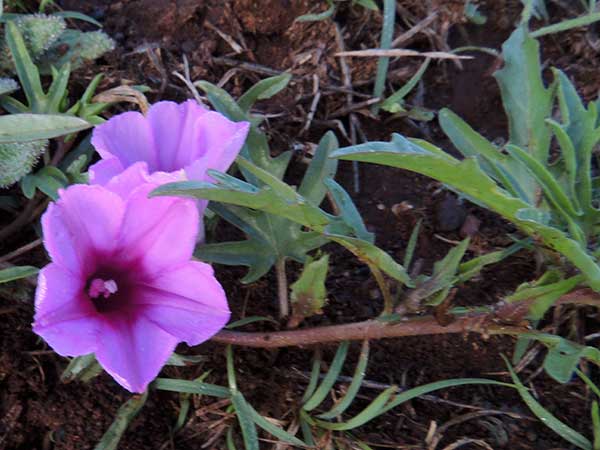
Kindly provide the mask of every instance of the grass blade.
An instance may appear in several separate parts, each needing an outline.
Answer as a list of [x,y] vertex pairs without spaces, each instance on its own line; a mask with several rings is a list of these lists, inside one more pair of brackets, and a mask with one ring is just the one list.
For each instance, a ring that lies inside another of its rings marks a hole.
[[9,282],[28,277],[36,275],[40,269],[32,266],[17,266],[15,267],[11,267],[4,269],[0,270],[0,284]]
[[349,342],[345,341],[340,344],[327,374],[315,392],[308,401],[304,404],[303,409],[306,411],[310,411],[320,405],[326,397],[336,381],[342,368],[346,358],[349,345]]
[[420,396],[441,389],[464,385],[494,385],[506,387],[515,387],[511,384],[488,379],[474,378],[460,378],[456,379],[445,380],[431,383],[410,389],[399,394],[393,399],[383,408],[382,413],[390,410],[400,405],[401,404]]
[[350,430],[363,425],[364,424],[375,418],[384,412],[384,407],[390,398],[397,390],[397,386],[391,386],[378,395],[365,409],[347,422],[337,423],[333,423],[316,420],[318,425],[326,429],[340,431]]
[[593,450],[600,450],[600,412],[599,407],[597,401],[593,401],[591,413],[592,417],[593,435],[594,435]]
[[531,32],[531,37],[538,38],[545,35],[569,30],[573,28],[582,27],[591,24],[600,20],[600,12],[598,12],[579,17],[559,22],[559,23],[543,27],[535,31]]
[[306,447],[306,444],[299,439],[289,433],[283,429],[273,424],[266,419],[261,415],[244,399],[246,408],[253,420],[256,425],[280,440],[291,444],[300,447]]
[[316,416],[322,419],[331,419],[341,415],[353,402],[361,386],[363,380],[365,376],[369,353],[369,340],[364,340],[362,346],[358,364],[357,364],[353,378],[345,396],[329,411],[318,416]]
[[206,395],[221,398],[229,398],[231,394],[229,389],[225,388],[225,387],[202,382],[178,379],[158,378],[152,383],[152,387],[155,389],[175,392],[195,394]]
[[142,395],[134,396],[119,408],[115,419],[98,444],[96,445],[95,450],[116,450],[122,436],[131,422],[139,412],[144,405],[148,395],[147,391]]
[[259,444],[257,430],[252,415],[250,407],[243,396],[239,391],[234,391],[231,396],[232,403],[235,407],[236,413],[244,441],[244,446],[245,450],[259,450]]
[[419,82],[431,62],[431,58],[426,58],[424,62],[413,76],[401,88],[386,99],[381,103],[380,107],[385,110],[392,113],[398,112],[402,110],[401,105],[404,99]]
[[526,387],[522,383],[510,365],[508,361],[504,358],[514,384],[524,402],[525,402],[533,414],[537,417],[547,426],[553,431],[572,444],[581,449],[588,450],[592,450],[592,444],[588,439],[557,418],[547,410],[531,395]]
[[319,378],[321,363],[321,359],[320,350],[317,350],[313,359],[313,363],[309,383],[303,397],[301,401],[303,405],[310,399],[316,390]]
[[[395,21],[396,0],[384,0],[383,24],[380,44],[380,48],[385,50],[390,49],[393,37]],[[380,57],[378,61],[377,68],[376,78],[373,93],[373,97],[378,98],[382,96],[385,87],[385,83],[389,64],[389,57]],[[371,110],[373,114],[377,114],[379,110],[379,105],[373,105]]]
[[413,229],[406,248],[405,256],[403,262],[404,269],[408,271],[413,258],[422,222],[422,219],[419,220]]

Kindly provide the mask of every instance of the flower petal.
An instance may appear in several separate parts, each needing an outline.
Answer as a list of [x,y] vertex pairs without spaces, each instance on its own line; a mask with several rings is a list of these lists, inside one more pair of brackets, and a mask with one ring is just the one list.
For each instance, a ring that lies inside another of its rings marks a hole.
[[106,122],[95,127],[92,138],[92,144],[104,160],[113,157],[118,158],[124,167],[139,161],[146,161],[151,172],[158,169],[158,158],[157,151],[149,122],[141,113],[129,111],[115,116]]
[[121,173],[125,169],[119,159],[115,157],[109,157],[111,158],[101,160],[89,167],[88,174],[89,172],[89,180],[90,184],[106,185],[113,177]]
[[192,261],[172,270],[161,274],[148,286],[136,286],[136,293],[131,302],[140,308],[147,318],[161,327],[165,331],[190,345],[196,345],[209,339],[226,325],[230,317],[230,313],[225,293],[222,287],[213,274],[212,266],[201,262]]
[[135,311],[121,312],[105,315],[96,353],[97,360],[108,373],[122,386],[132,392],[140,393],[145,391],[148,385],[158,374],[176,347],[177,339]]
[[203,115],[197,126],[199,142],[192,159],[182,162],[185,167],[188,178],[203,181],[213,180],[206,173],[207,169],[212,169],[224,172],[229,168],[239,153],[246,139],[249,129],[249,122],[233,122],[217,112],[211,111]]
[[96,348],[99,325],[98,315],[93,305],[84,292],[85,282],[70,272],[53,263],[43,267],[39,274],[35,300],[35,313],[33,331],[40,336],[58,353],[64,356],[76,356],[94,352]]
[[159,102],[153,105],[148,112],[148,120],[151,126],[158,153],[158,167],[154,170],[173,171],[181,169],[185,165],[180,161],[191,161],[191,157],[196,154],[199,143],[199,138],[196,123],[208,110],[194,100],[189,100],[181,104],[168,101]]
[[49,205],[48,209],[42,217],[42,225],[44,237],[44,244],[53,261],[79,275],[85,276],[95,269],[93,265],[98,254],[106,254],[114,251],[124,214],[125,205],[119,196],[99,186],[74,185],[60,192],[60,197],[58,201]]
[[132,261],[136,260],[142,263],[146,274],[154,274],[171,267],[177,266],[191,258],[195,244],[199,226],[198,211],[194,200],[174,197],[160,197],[148,198],[149,192],[157,186],[153,184],[146,184],[137,188],[128,199],[119,242],[119,247],[127,250],[126,257]]

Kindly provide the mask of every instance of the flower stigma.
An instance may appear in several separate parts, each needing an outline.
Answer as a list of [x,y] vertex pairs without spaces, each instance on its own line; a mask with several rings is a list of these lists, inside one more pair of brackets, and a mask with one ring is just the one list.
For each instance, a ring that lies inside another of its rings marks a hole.
[[106,280],[100,278],[96,278],[91,281],[88,291],[90,298],[95,299],[102,295],[105,299],[114,294],[118,291],[118,286],[116,282],[112,279]]

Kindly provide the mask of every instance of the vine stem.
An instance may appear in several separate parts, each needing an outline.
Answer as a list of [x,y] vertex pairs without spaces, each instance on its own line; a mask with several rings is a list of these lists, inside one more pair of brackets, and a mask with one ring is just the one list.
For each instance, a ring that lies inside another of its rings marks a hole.
[[[350,340],[360,340],[443,334],[477,333],[484,336],[495,335],[519,335],[525,333],[536,333],[529,328],[525,318],[529,312],[529,308],[533,300],[526,300],[512,304],[500,303],[493,312],[472,314],[458,317],[449,325],[442,325],[432,316],[419,317],[396,323],[390,323],[374,320],[369,320],[355,323],[273,332],[239,332],[224,330],[215,335],[211,340],[218,343],[259,348],[275,348],[293,346],[301,346]],[[600,306],[600,294],[584,287],[561,297],[555,304],[574,304]]]
[[285,258],[280,258],[276,263],[275,267],[277,279],[278,296],[279,306],[279,312],[280,318],[284,318],[289,316],[289,306],[288,285],[286,271],[286,263]]

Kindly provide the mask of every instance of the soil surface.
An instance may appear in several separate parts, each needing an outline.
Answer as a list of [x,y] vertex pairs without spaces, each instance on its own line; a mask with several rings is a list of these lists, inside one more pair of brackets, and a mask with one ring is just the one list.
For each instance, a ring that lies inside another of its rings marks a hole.
[[[348,128],[349,113],[338,114],[347,103],[340,63],[334,55],[340,48],[334,27],[339,26],[346,49],[377,48],[382,16],[341,1],[333,19],[309,23],[294,22],[298,15],[326,10],[326,3],[306,0],[65,0],[56,2],[62,9],[81,11],[99,20],[118,43],[116,50],[74,74],[74,95],[99,71],[105,74],[100,91],[123,83],[149,86],[148,99],[184,100],[192,95],[174,72],[184,72],[183,57],[188,59],[191,79],[219,82],[236,98],[260,78],[287,69],[295,75],[288,89],[272,99],[258,103],[257,110],[270,116],[265,127],[274,153],[296,149],[287,179],[292,185],[304,172],[303,158],[327,129],[335,130],[342,146],[351,144],[339,127]],[[109,427],[119,406],[131,396],[104,374],[87,383],[62,383],[59,377],[69,361],[56,355],[31,330],[33,288],[20,283],[0,289],[0,450],[92,449]],[[464,234],[464,220],[478,219],[468,257],[510,245],[514,228],[494,215],[459,200],[430,179],[396,169],[370,165],[359,165],[357,190],[352,164],[341,162],[337,179],[352,195],[369,229],[375,233],[378,244],[400,262],[414,226],[421,218],[423,222],[415,257],[425,274]],[[428,398],[414,400],[352,432],[374,448],[441,449],[463,439],[474,440],[460,449],[565,449],[570,447],[535,418],[512,389],[469,386],[443,390]],[[379,394],[381,385],[395,384],[408,388],[433,381],[459,377],[491,377],[508,380],[501,354],[512,356],[515,339],[452,335],[373,341],[366,379],[370,381],[349,413],[358,412]],[[506,122],[493,72],[502,63],[487,54],[475,53],[470,61],[433,63],[409,103],[433,110],[448,106],[489,139],[506,139]],[[236,418],[227,412],[228,404],[210,397],[194,398],[186,425],[174,433],[180,406],[179,395],[152,391],[146,405],[124,435],[120,450],[225,448],[225,433]],[[433,12],[437,13],[425,32],[416,34],[402,45],[417,50],[446,50],[467,44],[498,49],[517,23],[521,8],[519,1],[479,1],[488,22],[482,27],[467,23],[463,13],[463,0],[399,1],[396,37]],[[235,348],[240,389],[259,413],[290,423],[305,389],[314,348],[267,350]],[[331,269],[327,283],[329,301],[322,314],[305,321],[302,326],[360,321],[378,315],[383,304],[369,270],[339,247],[330,245]],[[543,59],[567,72],[587,99],[595,97],[600,85],[595,29],[543,38]],[[538,400],[559,418],[589,437],[589,394],[579,381],[559,385],[540,371],[542,350],[519,375],[533,385]],[[454,303],[465,306],[495,303],[538,273],[532,255],[523,251],[490,268],[458,290]],[[216,266],[217,276],[226,288],[235,319],[255,315],[277,317],[275,278],[272,274],[248,286],[241,283],[245,268]],[[388,140],[392,132],[428,139],[451,152],[455,152],[435,122],[417,122],[384,114],[376,120],[365,108],[355,111],[367,140]],[[209,382],[226,385],[224,347],[209,342],[192,349],[182,346],[179,352],[206,355],[206,361],[192,367],[164,369],[164,376],[193,379],[210,369]],[[370,95],[376,68],[375,59],[348,59],[354,92]],[[420,61],[406,58],[391,61],[389,87],[396,90],[417,70]],[[583,311],[569,310],[547,321],[559,320],[563,330],[583,325]],[[36,238],[30,226],[8,243],[0,243],[2,255]],[[38,248],[13,263],[45,265],[45,254]],[[240,239],[240,233],[225,224],[211,238],[220,241]],[[437,447],[430,447],[425,440],[434,425],[445,429]],[[360,346],[354,343],[343,374],[351,377]],[[322,92],[310,127],[305,127],[316,88]],[[578,337],[598,331],[598,322],[590,319],[577,332]],[[549,8],[554,21],[571,13],[552,3]],[[483,414],[470,418],[463,415],[488,409],[511,414]],[[244,330],[275,329],[273,324],[254,323]],[[324,361],[331,361],[336,346],[323,346]],[[294,281],[301,266],[290,262],[288,278]],[[236,51],[223,36],[239,45]],[[353,103],[365,100],[355,95]]]

